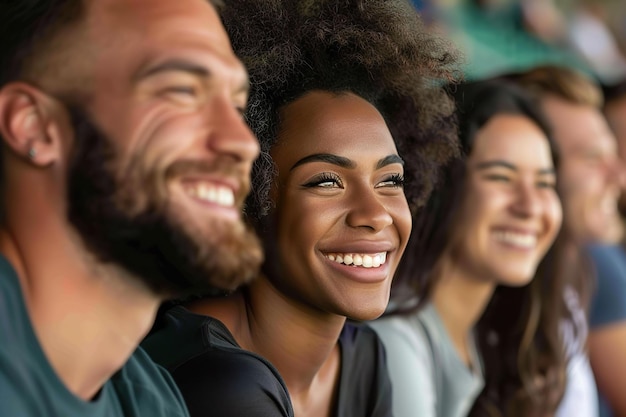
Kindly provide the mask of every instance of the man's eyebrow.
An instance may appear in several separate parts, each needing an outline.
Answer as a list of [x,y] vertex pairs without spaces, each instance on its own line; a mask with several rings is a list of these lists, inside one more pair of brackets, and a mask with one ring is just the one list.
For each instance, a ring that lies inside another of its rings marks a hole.
[[[135,83],[151,76],[161,73],[172,71],[180,71],[192,74],[204,78],[209,78],[212,74],[208,68],[199,64],[183,59],[171,59],[160,63],[140,69],[132,78]],[[241,82],[234,94],[244,93],[248,94],[250,89],[250,82],[247,75]]]
[[211,71],[204,66],[182,59],[171,59],[160,63],[141,68],[133,77],[133,81],[136,82],[160,73],[174,71],[178,71],[190,73],[200,77],[207,78],[211,76]]
[[[491,161],[487,161],[480,163],[476,165],[476,169],[481,170],[489,169],[496,167],[505,168],[514,171],[518,171],[516,166],[506,161],[500,160],[495,160]],[[556,174],[555,168],[551,167],[549,168],[537,169],[537,174],[541,175]]]

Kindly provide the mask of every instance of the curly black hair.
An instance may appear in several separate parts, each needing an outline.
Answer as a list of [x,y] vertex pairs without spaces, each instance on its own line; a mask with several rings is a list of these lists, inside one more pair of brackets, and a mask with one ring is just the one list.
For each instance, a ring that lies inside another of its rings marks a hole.
[[412,208],[422,205],[437,181],[441,165],[459,153],[452,101],[441,87],[443,83],[453,82],[459,78],[457,54],[448,41],[426,30],[417,13],[405,0],[226,0],[221,14],[235,52],[248,68],[252,88],[245,117],[261,144],[261,156],[254,166],[252,192],[247,200],[246,213],[253,222],[262,218],[271,208],[269,193],[276,171],[269,153],[276,142],[281,123],[281,109],[308,92],[318,90],[338,93],[351,92],[369,101],[379,110],[385,119],[401,156],[406,162],[405,191]]

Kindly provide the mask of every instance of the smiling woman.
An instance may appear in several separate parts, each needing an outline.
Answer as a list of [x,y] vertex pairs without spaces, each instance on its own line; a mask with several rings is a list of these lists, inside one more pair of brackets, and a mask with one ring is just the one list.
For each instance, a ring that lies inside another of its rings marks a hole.
[[448,165],[444,185],[432,195],[424,214],[414,227],[404,260],[394,283],[394,311],[371,324],[383,341],[388,353],[390,374],[393,385],[393,406],[396,417],[463,417],[470,414],[480,416],[553,416],[564,388],[565,366],[564,347],[559,335],[560,319],[569,318],[565,306],[565,278],[555,267],[556,250],[542,260],[555,240],[562,221],[561,205],[556,192],[556,152],[546,123],[533,102],[520,90],[504,82],[484,81],[455,87],[458,106],[461,145],[466,156]]
[[444,42],[424,31],[416,14],[403,0],[395,1],[262,1],[232,0],[223,8],[223,18],[236,52],[250,70],[251,94],[246,118],[261,143],[262,154],[252,174],[253,189],[245,210],[263,241],[267,259],[257,280],[226,298],[201,299],[172,309],[165,316],[165,327],[146,341],[146,346],[156,360],[167,366],[180,386],[193,417],[207,415],[359,417],[391,415],[391,392],[382,345],[371,328],[346,323],[346,319],[371,320],[382,314],[388,303],[392,279],[410,235],[411,207],[418,208],[425,201],[439,174],[440,166],[458,153],[451,101],[439,85],[454,78],[453,56]]

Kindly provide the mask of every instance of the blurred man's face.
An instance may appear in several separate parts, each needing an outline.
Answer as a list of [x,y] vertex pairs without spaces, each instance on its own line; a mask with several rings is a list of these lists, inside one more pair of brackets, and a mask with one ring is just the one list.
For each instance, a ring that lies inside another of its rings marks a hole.
[[258,144],[240,116],[247,103],[248,84],[247,73],[235,55],[214,8],[205,0],[100,0],[89,7],[86,38],[91,46],[90,55],[91,93],[85,105],[74,106],[72,114],[76,136],[69,176],[69,216],[88,246],[101,260],[119,263],[143,279],[154,291],[168,296],[207,290],[213,287],[231,289],[254,276],[262,258],[257,239],[241,219],[242,204],[248,192],[251,166],[259,151]]
[[[605,115],[614,134],[617,140],[618,153],[623,165],[626,161],[626,94],[624,96],[609,103],[605,108]],[[624,190],[620,198],[620,210],[622,216],[626,216],[626,190]]]
[[616,243],[622,238],[623,230],[617,206],[623,180],[622,168],[617,153],[616,141],[604,117],[599,110],[593,107],[573,104],[559,98],[548,96],[543,101],[543,107],[553,126],[555,139],[561,152],[561,163],[559,169],[559,187],[563,201],[565,227],[581,242],[593,242]]

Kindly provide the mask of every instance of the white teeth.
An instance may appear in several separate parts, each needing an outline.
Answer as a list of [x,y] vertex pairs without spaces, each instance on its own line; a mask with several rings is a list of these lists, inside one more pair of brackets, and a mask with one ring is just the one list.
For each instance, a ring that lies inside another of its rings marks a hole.
[[233,207],[235,203],[235,197],[232,189],[229,188],[208,183],[199,183],[184,187],[186,191],[190,196],[226,207]]
[[217,203],[223,206],[233,206],[235,202],[234,194],[233,193],[231,189],[223,187],[219,187],[218,190]]
[[495,238],[502,242],[512,245],[524,248],[534,248],[537,243],[537,236],[530,234],[525,234],[510,232],[500,231],[494,233]]
[[603,214],[607,215],[611,215],[615,213],[617,210],[617,197],[610,196],[606,196],[601,202],[600,205],[601,211],[602,209]]
[[353,267],[375,268],[379,267],[385,263],[387,254],[386,252],[368,254],[350,253],[342,254],[334,253],[325,255],[330,260],[342,264],[355,266]]

